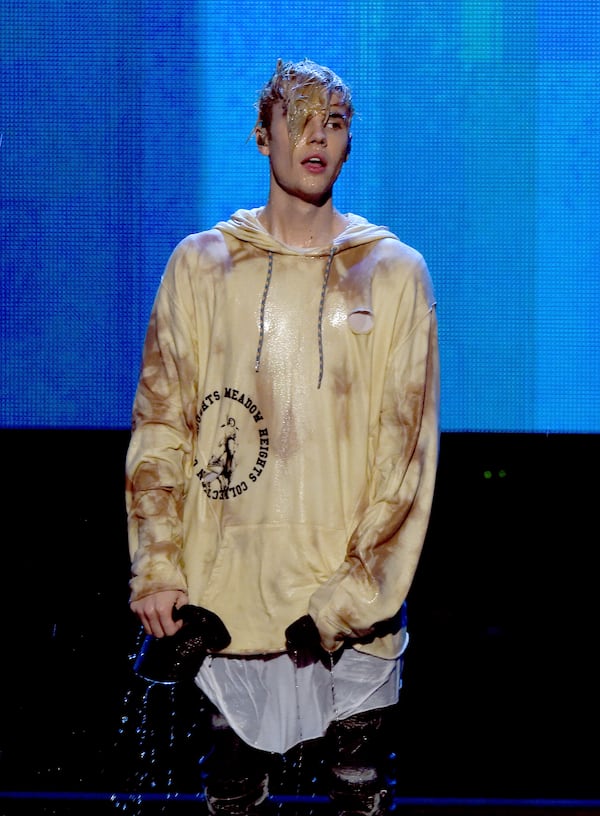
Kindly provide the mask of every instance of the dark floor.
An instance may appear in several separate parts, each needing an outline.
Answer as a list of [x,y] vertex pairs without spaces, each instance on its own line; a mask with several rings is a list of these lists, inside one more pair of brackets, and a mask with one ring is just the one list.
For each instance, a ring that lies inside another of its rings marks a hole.
[[[103,794],[82,795],[78,796],[63,792],[51,794],[3,794],[0,798],[0,816],[89,816],[115,816],[122,813],[131,816],[197,816],[208,813],[200,796],[182,795],[147,797],[140,800],[128,799],[122,794],[111,795]],[[398,798],[394,802],[392,812],[403,816],[597,816],[600,811],[600,801],[532,800],[428,799]],[[308,802],[286,798],[273,798],[266,813],[272,816],[334,816],[335,812],[324,802],[318,799]]]
[[[400,702],[389,725],[390,775],[396,779],[396,811],[414,816],[438,813],[477,816],[559,813],[600,814],[599,698],[600,678],[595,651],[600,620],[596,574],[599,436],[443,435],[437,491],[429,534],[409,600],[410,641]],[[199,791],[199,761],[207,748],[201,702],[195,690],[163,689],[150,695],[131,669],[139,632],[126,604],[128,568],[122,496],[126,432],[0,431],[5,471],[4,536],[1,603],[3,656],[0,702],[0,814],[119,815],[204,813]],[[289,774],[275,783],[274,811],[286,814],[325,814],[318,758],[307,755],[302,775]]]

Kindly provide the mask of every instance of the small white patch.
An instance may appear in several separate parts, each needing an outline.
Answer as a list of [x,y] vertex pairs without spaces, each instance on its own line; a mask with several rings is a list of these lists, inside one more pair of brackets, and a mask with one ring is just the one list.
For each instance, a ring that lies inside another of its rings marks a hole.
[[354,334],[364,334],[368,333],[372,330],[374,322],[372,309],[360,308],[352,311],[348,316],[348,323]]

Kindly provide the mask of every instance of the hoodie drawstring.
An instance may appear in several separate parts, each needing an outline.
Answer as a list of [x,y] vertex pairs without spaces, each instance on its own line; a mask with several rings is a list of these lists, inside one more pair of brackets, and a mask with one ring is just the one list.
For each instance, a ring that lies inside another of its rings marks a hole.
[[319,376],[317,389],[320,389],[323,375],[324,361],[322,334],[322,322],[324,307],[326,293],[330,271],[335,251],[335,246],[332,245],[327,261],[325,270],[320,302],[319,308],[318,325],[319,364]]
[[[332,263],[336,248],[332,245],[328,257],[325,269],[318,314],[318,336],[319,358],[319,375],[317,388],[320,389],[323,376],[324,362],[324,358],[322,332],[322,323],[326,293]],[[259,372],[264,339],[264,319],[266,302],[271,281],[273,264],[273,252],[268,252],[268,268],[260,308],[260,321],[258,345],[255,360],[255,372]]]
[[262,349],[264,338],[264,318],[266,302],[272,276],[273,258],[272,252],[268,252],[268,269],[260,307],[260,321],[259,338],[255,361],[255,372],[259,372]]

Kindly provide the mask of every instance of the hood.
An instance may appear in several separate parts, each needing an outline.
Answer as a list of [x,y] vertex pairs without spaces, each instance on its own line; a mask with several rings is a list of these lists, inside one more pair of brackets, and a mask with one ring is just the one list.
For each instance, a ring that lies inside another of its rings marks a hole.
[[214,228],[220,231],[234,236],[239,240],[247,242],[260,249],[277,254],[292,254],[310,256],[329,256],[333,249],[334,253],[347,248],[385,238],[397,238],[387,227],[372,224],[361,216],[350,213],[343,214],[349,221],[347,227],[333,240],[332,244],[320,247],[303,248],[291,247],[275,239],[263,226],[258,218],[259,208],[237,210],[228,220],[217,223]]
[[[331,266],[335,255],[344,249],[388,238],[398,239],[388,228],[371,224],[364,217],[347,212],[348,225],[330,244],[322,247],[298,248],[289,246],[277,240],[263,227],[258,218],[259,208],[237,210],[228,220],[217,223],[214,228],[266,252],[268,256],[265,283],[260,305],[259,335],[255,361],[255,372],[259,371],[265,334],[264,314],[272,276],[274,256],[283,254],[310,257],[325,257],[324,272],[319,311],[316,317],[319,361],[318,390],[321,386],[324,371],[324,357],[322,323],[324,305]],[[349,272],[346,279],[347,287],[346,299],[348,324],[354,333],[363,334],[371,331],[374,320],[371,299],[371,282],[372,268],[365,270],[359,265]]]

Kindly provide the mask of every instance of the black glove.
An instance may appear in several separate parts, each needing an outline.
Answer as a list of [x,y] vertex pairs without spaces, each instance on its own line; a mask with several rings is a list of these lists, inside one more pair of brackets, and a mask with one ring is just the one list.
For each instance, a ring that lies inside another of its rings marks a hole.
[[205,656],[208,651],[218,651],[230,644],[231,638],[222,620],[214,613],[204,608],[188,604],[174,609],[172,615],[174,620],[183,620],[184,624],[174,635],[158,638],[146,634],[134,664],[134,671],[141,677],[152,682],[173,683],[186,678],[193,678],[197,673]]
[[285,629],[286,641],[286,649],[298,667],[302,667],[321,660],[326,653],[321,646],[319,631],[311,616],[306,614],[295,621]]

